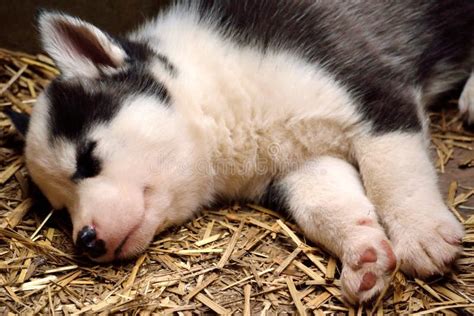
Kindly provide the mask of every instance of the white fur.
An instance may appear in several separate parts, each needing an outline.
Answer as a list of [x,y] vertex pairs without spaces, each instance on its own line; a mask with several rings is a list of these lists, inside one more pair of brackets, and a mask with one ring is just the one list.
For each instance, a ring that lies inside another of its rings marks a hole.
[[[196,132],[195,143],[206,141],[202,144],[211,155],[207,163],[215,173],[215,189],[219,195],[234,198],[254,198],[260,195],[268,183],[270,177],[287,172],[310,157],[326,153],[348,158],[349,148],[347,139],[356,129],[359,118],[353,101],[344,89],[323,70],[304,62],[299,58],[286,52],[268,52],[264,55],[255,49],[241,48],[217,35],[211,26],[197,25],[191,16],[170,15],[145,27],[146,33],[140,33],[139,39],[156,39],[157,45],[155,49],[161,51],[179,66],[180,75],[174,80],[164,81],[175,99],[174,107]],[[258,172],[259,164],[269,172]],[[224,171],[220,170],[223,164],[228,168]],[[179,19],[180,28],[174,27]]]
[[55,209],[60,209],[72,203],[77,197],[72,184],[69,180],[69,175],[73,173],[75,168],[75,151],[74,146],[63,141],[57,141],[51,145],[48,141],[49,137],[48,132],[49,128],[48,124],[47,101],[46,97],[43,93],[38,99],[35,105],[35,110],[30,120],[29,127],[28,139],[25,150],[26,162],[29,172]]

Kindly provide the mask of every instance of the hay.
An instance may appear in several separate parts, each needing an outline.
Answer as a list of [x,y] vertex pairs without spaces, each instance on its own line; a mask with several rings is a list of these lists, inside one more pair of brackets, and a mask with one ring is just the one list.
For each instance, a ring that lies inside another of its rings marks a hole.
[[[255,205],[238,205],[206,211],[189,223],[166,232],[157,237],[145,253],[131,262],[97,265],[86,261],[75,253],[69,236],[70,224],[61,212],[53,212],[43,204],[33,202],[21,153],[21,141],[4,114],[0,112],[0,127],[2,134],[0,141],[0,313],[62,314],[140,312],[146,315],[154,312],[184,315],[199,312],[226,314],[274,314],[278,312],[326,314],[333,313],[360,315],[364,313],[385,314],[421,314],[441,313],[450,315],[474,312],[474,229],[473,202],[474,188],[466,186],[466,179],[473,178],[474,153],[473,146],[474,135],[463,130],[455,108],[431,114],[433,143],[438,168],[449,180],[447,187],[447,202],[450,209],[465,225],[467,234],[463,241],[464,249],[455,274],[429,282],[405,277],[401,272],[394,272],[390,286],[370,305],[355,307],[347,306],[342,302],[339,282],[340,264],[323,251],[307,243],[297,227],[278,213]],[[40,55],[34,56],[0,50],[0,110],[11,109],[30,114],[37,95],[58,72],[48,57]]]

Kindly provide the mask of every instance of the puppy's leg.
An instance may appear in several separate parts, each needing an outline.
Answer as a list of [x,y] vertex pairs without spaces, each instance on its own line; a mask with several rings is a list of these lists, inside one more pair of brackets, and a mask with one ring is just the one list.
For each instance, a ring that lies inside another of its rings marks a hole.
[[343,292],[347,299],[353,302],[369,300],[383,288],[387,281],[387,277],[396,265],[396,260],[389,241],[383,229],[379,224],[374,207],[365,195],[359,175],[353,166],[342,160],[330,157],[323,157],[306,164],[299,169],[289,174],[277,185],[283,193],[287,207],[308,238],[322,245],[339,257],[343,265],[341,279]]
[[464,87],[459,100],[459,108],[460,112],[466,115],[467,119],[467,123],[471,125],[474,124],[474,71],[470,76]]
[[396,132],[377,136],[370,136],[359,139],[355,145],[355,150],[362,177],[368,197],[374,204],[378,214],[394,247],[395,254],[400,261],[402,270],[413,275],[425,277],[446,272],[461,249],[459,245],[463,234],[463,227],[449,211],[443,202],[442,197],[437,186],[437,176],[430,159],[422,133],[401,133]]

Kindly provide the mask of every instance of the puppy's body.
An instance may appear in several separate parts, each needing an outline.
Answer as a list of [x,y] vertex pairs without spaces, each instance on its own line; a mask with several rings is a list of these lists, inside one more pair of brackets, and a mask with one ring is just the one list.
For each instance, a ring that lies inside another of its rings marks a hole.
[[[436,184],[436,176],[427,153],[424,107],[442,94],[469,77],[472,66],[474,4],[468,1],[419,2],[415,3],[306,1],[240,1],[192,1],[178,4],[123,40],[114,39],[90,25],[76,19],[56,14],[44,14],[40,21],[44,44],[63,72],[40,98],[33,114],[27,138],[26,156],[30,173],[56,208],[67,206],[72,216],[75,240],[99,260],[128,257],[144,249],[155,232],[188,219],[203,206],[222,198],[278,203],[289,210],[309,238],[323,244],[343,261],[342,282],[345,296],[354,301],[368,300],[382,289],[397,257],[406,272],[422,276],[445,272],[459,250],[457,243],[462,236],[462,228],[444,206]],[[471,84],[467,84],[460,107],[472,121],[474,114]],[[92,230],[95,236],[92,242],[86,238]],[[362,181],[353,166],[358,166]],[[106,248],[98,247],[100,239]]]

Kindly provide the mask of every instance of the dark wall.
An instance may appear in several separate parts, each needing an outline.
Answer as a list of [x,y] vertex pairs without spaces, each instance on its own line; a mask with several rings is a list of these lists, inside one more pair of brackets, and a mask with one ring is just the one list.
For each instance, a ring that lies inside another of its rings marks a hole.
[[156,15],[159,10],[169,4],[170,0],[0,0],[0,47],[15,50],[19,50],[34,53],[41,51],[39,44],[37,31],[35,25],[35,14],[39,8],[58,10],[65,12],[69,14],[78,16],[90,22],[112,34],[123,34],[147,19]]

